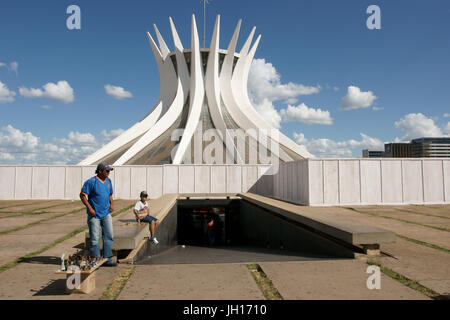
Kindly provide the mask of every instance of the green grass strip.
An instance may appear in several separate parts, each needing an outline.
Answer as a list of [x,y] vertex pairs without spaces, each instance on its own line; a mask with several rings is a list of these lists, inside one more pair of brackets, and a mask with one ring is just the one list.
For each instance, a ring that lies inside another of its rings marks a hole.
[[37,204],[41,202],[32,202],[30,203],[18,204],[6,206],[4,207],[0,207],[0,211],[1,210],[14,207],[21,206],[27,206]]
[[0,219],[11,218],[23,216],[27,215],[31,215],[36,216],[48,213],[50,213],[51,212],[40,211],[38,212],[21,212],[23,213],[17,212],[0,212],[3,213],[8,213],[11,215],[0,217]]
[[37,208],[30,211],[25,211],[24,214],[34,214],[38,213],[37,211],[46,209],[67,205],[72,203],[70,202],[65,203],[67,202],[63,203],[62,203],[49,206],[40,208]]
[[424,207],[433,209],[438,210],[446,209],[447,208],[441,207],[434,207],[429,205],[419,204],[412,204],[412,206],[420,207]]
[[15,266],[20,263],[25,262],[29,259],[40,254],[53,247],[67,240],[88,228],[89,227],[85,226],[79,228],[64,236],[58,239],[52,243],[38,250],[21,257],[11,262],[0,267],[0,273],[5,271]]
[[251,273],[253,278],[257,284],[259,288],[263,294],[266,300],[283,300],[283,298],[271,281],[267,276],[262,269],[259,264],[248,264],[247,267]]
[[443,227],[439,227],[422,224],[420,223],[407,220],[396,218],[382,215],[369,212],[361,211],[351,207],[340,207],[343,208],[362,214],[370,215],[376,217],[380,217],[384,218],[398,221],[421,226],[425,227],[442,231],[450,232],[450,229]]
[[436,245],[425,242],[411,238],[399,234],[395,234],[399,237],[403,239],[414,243],[417,244],[428,247],[438,250],[448,253],[450,253],[450,250],[446,248],[441,247]]
[[[53,247],[88,229],[88,226],[83,226],[62,237],[58,239],[52,243],[34,252],[28,254],[4,265],[0,266],[0,273],[1,273],[15,266],[20,263],[24,262],[28,259],[40,254]],[[117,211],[111,215],[114,217],[134,207],[134,204]]]
[[83,209],[82,207],[81,209],[77,209],[70,211],[70,212],[57,215],[47,218],[43,219],[27,224],[16,227],[6,230],[0,232],[0,236],[6,234],[20,230],[22,230],[35,225],[52,220],[58,218],[71,214],[82,211]]
[[403,212],[411,213],[421,215],[433,217],[439,218],[450,219],[450,217],[449,217],[438,215],[431,214],[420,212],[415,211],[406,209],[394,208],[395,210]]
[[422,285],[418,282],[410,279],[395,271],[386,267],[375,261],[369,260],[366,264],[378,266],[383,273],[393,279],[408,287],[425,295],[433,299],[436,299],[440,297],[440,294],[431,289],[426,287]]
[[[43,211],[39,211],[42,210],[65,205],[72,203],[61,203],[63,204],[58,204],[40,208],[36,208],[36,209],[30,211],[20,212],[0,212],[3,213],[19,213],[10,217],[17,217],[25,215],[36,215],[48,213],[48,212]],[[8,216],[4,217],[0,217],[0,219],[5,218],[11,218]],[[78,210],[77,208],[76,210]]]
[[135,267],[129,267],[118,274],[102,294],[102,296],[98,299],[101,300],[116,300],[120,294],[129,279],[133,273],[135,269]]
[[[400,234],[396,233],[396,236],[405,240],[424,246],[438,250],[448,253],[450,253],[450,250],[446,248],[441,247],[436,245],[421,241],[416,239],[410,238]],[[353,208],[349,207],[340,207],[343,208],[348,209],[359,213],[377,216],[377,215],[371,213],[361,212]]]

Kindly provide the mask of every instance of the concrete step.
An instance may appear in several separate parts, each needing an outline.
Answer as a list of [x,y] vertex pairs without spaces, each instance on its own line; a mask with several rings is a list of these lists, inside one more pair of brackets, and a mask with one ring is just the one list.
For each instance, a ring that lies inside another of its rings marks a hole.
[[319,212],[312,213],[302,210],[302,206],[293,204],[278,200],[250,193],[238,194],[242,199],[276,214],[295,222],[319,233],[344,242],[350,245],[363,246],[368,254],[375,254],[379,253],[379,245],[383,243],[390,243],[395,242],[396,237],[394,232],[384,229],[365,224],[360,224],[353,221],[347,221],[339,217],[333,217],[333,215],[327,213],[327,208],[325,207]]
[[[138,247],[138,246],[144,238],[148,237],[150,233],[148,223],[137,224],[132,208],[130,210],[121,214],[113,221],[114,238],[113,251],[126,250],[132,250]],[[148,200],[151,215],[155,217],[162,223],[167,214],[176,203],[177,199],[177,195],[168,194],[153,200]],[[89,248],[89,234],[88,230],[85,234],[85,240],[86,248]],[[102,243],[100,240],[100,248],[102,248]],[[158,236],[158,231],[155,235]]]

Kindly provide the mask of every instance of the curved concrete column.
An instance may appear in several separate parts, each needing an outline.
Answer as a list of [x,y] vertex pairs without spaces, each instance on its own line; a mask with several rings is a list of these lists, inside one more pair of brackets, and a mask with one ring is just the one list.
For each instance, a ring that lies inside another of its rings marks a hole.
[[224,107],[226,108],[230,115],[240,128],[246,130],[249,128],[253,128],[251,121],[245,117],[241,111],[239,106],[236,101],[232,89],[232,82],[233,68],[235,56],[235,51],[240,29],[241,24],[242,20],[239,20],[234,32],[233,36],[228,47],[227,53],[224,60],[220,76],[221,97],[222,97],[224,103]]
[[[191,142],[195,141],[195,155],[199,155],[203,150],[203,142],[199,148],[195,132],[201,127],[202,111],[208,112],[211,119],[203,119],[211,126],[216,129],[220,139],[212,142],[213,148],[225,146],[226,163],[245,163],[248,150],[251,162],[256,160],[253,155],[266,148],[274,155],[285,161],[292,161],[297,155],[304,158],[313,157],[304,146],[300,146],[266,122],[254,108],[248,95],[248,78],[252,62],[260,40],[260,35],[252,46],[255,30],[255,26],[245,42],[239,54],[235,52],[242,20],[239,20],[227,50],[220,50],[219,44],[220,32],[220,15],[218,15],[211,41],[210,48],[201,49],[195,17],[192,15],[191,50],[184,49],[172,19],[169,19],[175,49],[171,52],[158,28],[154,25],[158,46],[148,32],[148,38],[158,66],[161,86],[157,102],[152,110],[141,120],[122,134],[79,163],[81,165],[92,165],[103,159],[113,159],[121,155],[113,165],[120,165],[144,161],[144,158],[135,158],[142,150],[146,150],[157,138],[159,148],[161,142],[165,140],[169,130],[177,128],[184,130],[180,142],[172,151],[173,157],[172,164],[181,164],[187,157]],[[260,129],[266,130],[270,143],[266,145],[257,138]],[[241,130],[252,137],[248,143],[244,140],[244,136],[231,131],[236,128]],[[204,70],[203,51],[209,54],[206,70]],[[220,54],[226,54],[221,67]],[[182,115],[182,124],[175,126]],[[171,147],[174,143],[169,141],[167,147]],[[190,59],[190,71],[186,58]],[[206,101],[208,110],[204,109]],[[233,142],[237,138],[237,146]],[[272,142],[278,143],[272,146]],[[216,156],[217,161],[221,158]]]
[[[117,137],[79,163],[78,165],[90,165],[98,162],[116,150],[122,147],[148,131],[158,121],[165,106],[172,104],[177,88],[175,85],[177,81],[175,71],[171,61],[164,61],[164,56],[149,33],[147,32],[149,40],[158,68],[160,76],[160,92],[158,100],[154,107],[144,118]],[[165,45],[164,40],[162,41]]]
[[168,56],[170,53],[170,51],[165,41],[155,23],[153,25],[160,49],[163,60],[165,60]]
[[200,50],[200,43],[194,14],[192,16],[191,45],[192,49],[191,54],[191,71],[190,94],[190,108],[189,115],[183,135],[181,140],[177,147],[177,150],[173,160],[173,164],[181,164],[187,149],[190,145],[191,140],[199,122],[204,97],[205,93],[204,88],[204,82],[202,60]]
[[[180,115],[183,109],[186,100],[189,93],[190,79],[186,61],[184,56],[182,44],[175,27],[171,18],[169,18],[175,47],[178,75],[178,84],[176,96],[173,102],[166,112],[156,123],[152,128],[148,131],[129,149],[113,164],[116,165],[123,165],[144,148],[156,139],[162,134],[170,128]],[[169,57],[165,60],[169,62],[170,58]]]
[[[162,57],[163,61],[162,70],[160,70],[160,89],[162,96],[162,110],[160,114],[159,118],[163,116],[168,109],[172,103],[175,97],[177,91],[178,83],[178,78],[172,61],[169,56],[170,51],[159,30],[155,24],[153,26],[157,37],[160,49],[160,53]],[[151,38],[149,32],[148,34]]]
[[219,75],[219,45],[220,23],[220,15],[218,15],[216,21],[212,39],[211,41],[206,73],[205,78],[205,89],[207,97],[210,114],[213,122],[226,148],[226,163],[233,164],[235,159],[238,164],[243,163],[241,157],[234,146],[233,139],[228,131],[220,108],[221,98],[220,93],[221,91]]
[[[259,128],[268,130],[266,127],[261,127],[255,122],[253,118],[248,116],[242,106],[242,99],[240,95],[244,86],[245,89],[248,84],[241,84],[245,76],[245,64],[247,56],[256,28],[254,27],[242,48],[236,65],[233,72],[234,57],[240,26],[240,22],[239,22],[228,48],[228,53],[224,61],[221,74],[222,96],[225,106],[233,119],[243,130],[249,131],[253,129],[257,132]],[[277,148],[272,150],[270,142],[268,146],[268,149],[284,161],[292,161],[292,158],[282,151]],[[250,147],[254,152],[258,152],[254,148]],[[270,136],[270,130],[266,133]]]
[[[276,142],[292,150],[299,155],[305,158],[313,157],[304,147],[297,144],[283,134],[277,129],[276,134],[272,135],[271,130],[275,129],[264,120],[254,108],[248,96],[248,77],[253,59],[262,36],[260,34],[249,52],[249,49],[254,32],[254,28],[252,32],[244,45],[240,53],[241,57],[236,66],[233,74],[232,85],[233,93],[241,106],[241,110],[245,117],[252,120],[254,127],[267,130],[268,136]],[[279,149],[279,157],[285,161],[292,161],[293,159],[281,149]]]

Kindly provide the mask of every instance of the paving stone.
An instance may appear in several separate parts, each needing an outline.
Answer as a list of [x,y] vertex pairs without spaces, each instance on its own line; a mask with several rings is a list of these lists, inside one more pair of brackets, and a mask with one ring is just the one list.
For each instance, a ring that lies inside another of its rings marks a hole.
[[162,300],[178,300],[182,299],[195,300],[225,299],[234,300],[244,300],[265,299],[245,264],[200,264],[202,265],[185,264],[181,265],[156,265],[136,266],[135,271],[126,284],[119,297],[120,300],[139,299]]
[[35,201],[31,201],[29,202],[33,204],[22,204],[17,206],[5,208],[0,209],[0,212],[28,212],[52,206],[60,205],[71,203],[71,201],[65,200],[44,200],[36,203]]
[[[450,232],[433,229],[421,226],[398,221],[386,218],[373,216],[356,212],[348,209],[337,207],[302,207],[301,210],[313,214],[319,212],[324,212],[328,215],[333,215],[335,219],[344,218],[350,221],[355,221],[364,224],[375,226],[389,230],[401,235],[421,241],[436,245],[450,250]],[[386,244],[382,244],[381,246],[382,250]]]
[[368,265],[365,262],[357,260],[335,260],[329,261],[287,262],[282,263],[278,262],[264,262],[259,265],[280,293],[284,299],[309,299],[313,300],[320,299],[353,300],[373,300],[384,299],[388,300],[393,299],[397,300],[410,299],[429,299],[428,297],[409,288],[381,273],[381,289],[367,289],[367,279],[371,274],[366,273]]
[[395,208],[382,208],[384,209],[377,208],[353,207],[357,210],[364,212],[372,213],[393,218],[405,220],[425,225],[437,227],[450,229],[450,219],[447,219],[445,216],[441,217],[430,216],[422,214],[421,215],[417,209],[416,213],[396,210]]
[[395,244],[385,244],[383,251],[394,257],[389,257],[383,256],[373,259],[379,262],[384,266],[389,268],[397,272],[410,279],[416,280],[421,284],[445,296],[450,290],[450,254],[431,248],[415,244],[399,238]]

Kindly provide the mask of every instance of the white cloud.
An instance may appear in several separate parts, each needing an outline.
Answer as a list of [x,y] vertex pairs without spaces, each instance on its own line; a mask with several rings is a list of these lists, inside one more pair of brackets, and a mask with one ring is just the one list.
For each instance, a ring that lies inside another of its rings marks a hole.
[[18,71],[18,64],[19,66],[18,62],[14,61],[15,62],[12,62],[8,64],[1,62],[0,63],[0,67],[4,67],[11,71],[14,71],[17,75]]
[[[275,128],[280,129],[282,122],[291,122],[296,121],[311,124],[331,124],[332,120],[328,111],[310,108],[303,103],[297,106],[292,106],[298,102],[298,96],[305,95],[316,94],[322,89],[319,85],[315,86],[307,86],[300,84],[290,82],[286,84],[281,83],[281,77],[273,65],[263,59],[255,59],[252,64],[249,76],[248,85],[249,96],[252,103],[256,110],[266,122]],[[287,108],[278,111],[274,104],[275,101],[282,101],[282,103],[288,104]]]
[[105,139],[114,137],[124,130],[120,129],[112,130],[108,132],[104,130],[96,137],[90,133],[70,132],[65,138],[55,138],[49,143],[42,143],[39,138],[28,132],[24,132],[9,125],[0,129],[0,163],[17,164],[30,163],[52,165],[76,164],[100,148]]
[[308,142],[308,138],[307,140],[303,133],[298,133],[294,132],[293,137],[294,135],[294,140],[300,145],[306,145]]
[[359,87],[353,86],[349,86],[347,91],[347,95],[342,98],[342,103],[339,109],[344,110],[348,110],[364,108],[370,107],[377,98],[372,91],[362,92]]
[[47,105],[43,105],[43,106],[40,107],[47,110],[53,109],[52,108],[52,107]]
[[37,154],[35,153],[28,153],[30,154],[23,155],[22,158],[25,163],[31,163],[36,161]]
[[321,90],[320,86],[315,87],[311,86],[307,86],[290,82],[286,84],[282,84],[280,75],[271,63],[266,63],[264,59],[254,59],[250,70],[248,83],[249,93],[250,97],[255,104],[258,105],[267,99],[271,102],[281,100],[286,102],[289,101],[293,103],[294,99],[302,95],[308,95],[317,93]]
[[14,91],[10,91],[5,84],[0,81],[0,104],[2,104],[14,102],[16,93]]
[[444,132],[448,135],[450,136],[450,123],[449,121],[444,129]]
[[48,83],[42,87],[44,90],[32,88],[28,89],[24,87],[19,88],[20,94],[28,98],[48,98],[57,101],[62,102],[66,104],[74,101],[74,91],[70,85],[67,81],[63,80],[56,83]]
[[281,118],[283,122],[302,122],[308,124],[319,124],[330,125],[333,123],[333,119],[330,116],[330,111],[322,111],[319,107],[319,109],[310,108],[303,103],[295,107],[295,106],[288,105],[287,109],[280,110]]
[[353,152],[357,152],[356,156],[361,157],[361,149],[372,148],[377,148],[384,149],[384,143],[380,140],[376,138],[373,138],[363,133],[360,133],[362,139],[358,141],[353,139],[345,141],[337,142],[333,140],[324,138],[320,139],[312,139],[310,140],[306,139],[303,133],[294,133],[294,138],[297,143],[306,147],[308,151],[318,157],[353,157]]
[[133,96],[131,92],[127,91],[122,87],[110,85],[105,85],[105,90],[107,94],[115,99],[122,100],[120,99],[130,98]]
[[328,90],[332,90],[336,92],[339,91],[339,87],[337,86],[330,86],[329,84],[325,84],[325,88]]
[[444,113],[444,117],[450,117],[450,113]]
[[5,162],[12,161],[16,158],[14,156],[9,153],[0,152],[0,162]]
[[0,151],[5,152],[9,152],[13,151],[18,152],[31,152],[35,150],[39,143],[39,138],[35,137],[32,133],[28,132],[23,132],[15,128],[10,125],[2,128],[2,132],[0,132]]
[[120,128],[118,129],[112,130],[108,132],[105,130],[103,130],[100,134],[102,137],[103,138],[103,142],[108,142],[112,140],[122,134],[125,130],[124,130]]
[[293,105],[291,104],[296,104],[298,101],[298,99],[296,98],[290,98],[286,100],[285,103],[289,104]]
[[263,100],[260,104],[256,105],[254,105],[256,110],[261,117],[269,124],[273,127],[277,129],[279,129],[281,125],[280,126],[281,121],[281,117],[278,113],[273,104],[269,99],[263,99]]
[[58,139],[56,138],[52,140],[58,144],[68,146],[91,146],[96,144],[96,140],[94,136],[90,133],[89,133],[70,132],[67,138]]
[[15,62],[11,62],[9,68],[17,74],[18,72],[18,62],[14,61]]
[[427,117],[421,113],[412,113],[406,115],[398,121],[394,122],[394,126],[404,132],[404,136],[400,139],[403,141],[409,141],[413,139],[424,137],[437,137],[443,135],[442,130],[435,124],[434,120]]
[[374,106],[372,109],[375,111],[385,110],[384,109],[383,107],[378,107]]

